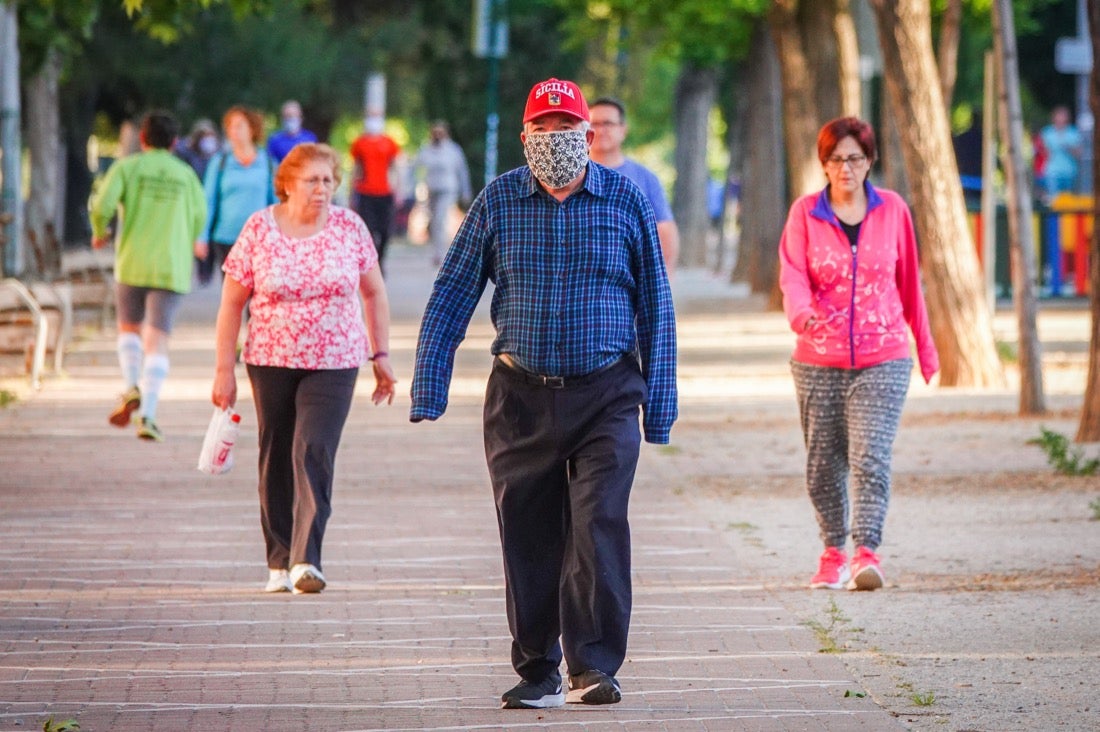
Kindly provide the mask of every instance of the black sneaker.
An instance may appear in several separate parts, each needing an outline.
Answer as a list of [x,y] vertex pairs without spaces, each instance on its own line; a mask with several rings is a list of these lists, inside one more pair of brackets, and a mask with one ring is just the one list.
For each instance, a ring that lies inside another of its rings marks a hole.
[[566,699],[568,703],[579,703],[596,705],[617,703],[621,701],[622,695],[620,686],[616,679],[598,670],[593,669],[569,676],[569,690]]
[[562,706],[565,702],[565,696],[562,690],[561,678],[556,673],[537,683],[530,682],[525,680],[503,694],[501,700],[501,709],[546,708]]

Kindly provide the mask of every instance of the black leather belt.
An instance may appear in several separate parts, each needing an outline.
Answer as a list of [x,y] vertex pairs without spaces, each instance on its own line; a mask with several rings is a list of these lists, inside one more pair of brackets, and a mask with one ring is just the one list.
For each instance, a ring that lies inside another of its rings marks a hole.
[[538,385],[553,389],[560,389],[584,385],[592,382],[597,377],[620,363],[622,359],[617,359],[604,367],[584,375],[566,377],[543,375],[528,371],[520,367],[506,354],[502,354],[496,358],[504,368],[504,372],[529,384]]

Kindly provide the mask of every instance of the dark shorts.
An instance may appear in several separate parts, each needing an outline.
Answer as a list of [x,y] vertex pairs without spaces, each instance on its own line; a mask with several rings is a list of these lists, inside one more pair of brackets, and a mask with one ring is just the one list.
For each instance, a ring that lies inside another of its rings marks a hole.
[[162,289],[132,286],[116,282],[116,297],[118,321],[132,326],[147,323],[154,328],[165,333],[171,333],[176,314],[183,297],[182,293]]

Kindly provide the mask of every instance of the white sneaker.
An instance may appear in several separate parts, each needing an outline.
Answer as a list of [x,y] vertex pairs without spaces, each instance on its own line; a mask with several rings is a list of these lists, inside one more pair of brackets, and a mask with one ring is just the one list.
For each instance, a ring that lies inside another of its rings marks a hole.
[[268,593],[291,592],[293,588],[289,578],[288,570],[283,569],[269,569],[269,579],[263,591]]
[[293,566],[289,573],[289,579],[295,594],[316,593],[324,589],[326,585],[326,581],[320,570],[311,564],[301,563]]

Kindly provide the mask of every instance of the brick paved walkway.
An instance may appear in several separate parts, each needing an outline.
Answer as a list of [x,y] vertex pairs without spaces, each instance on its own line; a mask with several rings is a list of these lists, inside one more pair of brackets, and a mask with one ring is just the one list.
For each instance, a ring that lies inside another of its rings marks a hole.
[[[50,378],[36,397],[0,412],[0,731],[40,729],[45,718],[76,718],[83,732],[134,730],[584,729],[589,730],[900,730],[900,724],[863,694],[836,656],[821,653],[814,633],[796,622],[758,578],[739,573],[738,552],[712,528],[708,517],[674,486],[664,447],[645,446],[632,503],[636,603],[627,661],[619,675],[626,696],[619,706],[501,712],[498,695],[512,684],[498,542],[480,437],[480,392],[489,367],[487,317],[479,317],[460,353],[450,411],[440,423],[409,425],[407,390],[419,313],[432,279],[422,250],[397,248],[389,270],[395,317],[392,348],[403,395],[391,408],[374,408],[362,380],[339,456],[334,511],[325,545],[325,571],[331,587],[319,596],[267,596],[259,591],[266,576],[255,492],[254,413],[245,396],[243,437],[233,474],[209,477],[193,469],[207,417],[215,294],[206,291],[189,297],[173,345],[172,371],[160,408],[165,444],[147,444],[105,422],[119,385],[111,333],[90,335],[67,360],[68,376]],[[706,345],[694,344],[699,360],[696,371],[705,375]],[[786,370],[783,357],[752,366]]]

